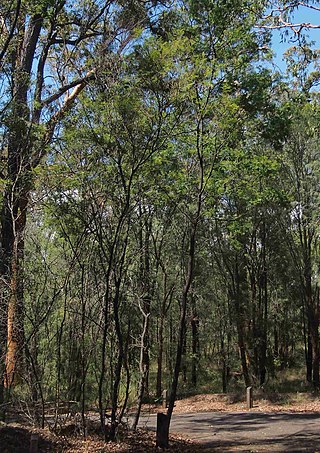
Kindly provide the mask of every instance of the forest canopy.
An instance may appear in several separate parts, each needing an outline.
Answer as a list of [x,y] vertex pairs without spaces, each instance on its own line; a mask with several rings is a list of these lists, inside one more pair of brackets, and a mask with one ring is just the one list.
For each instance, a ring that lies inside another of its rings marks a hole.
[[[320,149],[319,51],[307,34],[320,25],[298,19],[301,8],[320,11],[319,2],[214,1],[80,0],[77,4],[64,0],[3,0],[0,6],[0,185],[1,189],[0,270],[0,412],[3,419],[9,406],[23,400],[34,423],[44,426],[46,404],[75,403],[85,429],[87,410],[97,409],[104,437],[113,439],[129,407],[135,407],[133,424],[136,428],[143,402],[160,400],[163,389],[169,389],[168,422],[178,395],[208,389],[213,392],[226,392],[234,386],[264,386],[290,368],[311,388],[320,389],[319,310],[320,263],[319,256]],[[285,73],[278,70],[272,45],[273,29],[280,29],[287,44]]]

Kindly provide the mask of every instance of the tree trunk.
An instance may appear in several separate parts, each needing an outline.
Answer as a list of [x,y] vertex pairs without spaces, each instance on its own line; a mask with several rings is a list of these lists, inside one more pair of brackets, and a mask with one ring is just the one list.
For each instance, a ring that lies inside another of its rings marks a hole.
[[161,313],[159,323],[160,321],[158,336],[158,347],[157,368],[157,373],[156,390],[156,394],[157,398],[160,398],[162,393],[162,371],[163,353],[164,337],[163,333],[164,327],[164,317],[163,313]]
[[3,236],[6,240],[3,245],[4,256],[4,262],[8,263],[6,277],[8,282],[9,292],[7,314],[7,347],[5,363],[5,387],[9,387],[21,381],[23,368],[24,331],[23,324],[23,270],[24,248],[24,232],[26,223],[27,193],[24,196],[20,195],[20,198],[10,206],[5,205],[2,215],[2,228]]
[[148,333],[149,329],[150,307],[149,303],[147,307],[149,309],[148,313],[143,311],[144,321],[143,331],[141,336],[140,357],[139,367],[140,369],[140,380],[138,394],[137,409],[132,427],[135,431],[138,424],[142,405],[143,401],[143,397],[147,386],[147,380],[149,369],[149,355],[145,353],[148,352],[148,347],[146,341],[146,337]]
[[318,389],[320,385],[319,366],[320,357],[319,344],[319,314],[318,303],[317,299],[313,294],[311,270],[311,250],[308,249],[306,252],[305,263],[304,276],[306,308],[306,314],[307,314],[310,337],[310,340],[312,348],[312,382],[315,389]]
[[246,388],[251,385],[251,381],[249,371],[247,360],[247,349],[245,339],[245,329],[244,320],[245,316],[243,303],[244,304],[243,297],[244,299],[244,290],[243,286],[245,281],[244,267],[242,268],[239,262],[239,258],[237,256],[235,266],[235,294],[233,294],[233,298],[235,303],[236,315],[236,323],[238,338],[238,344],[240,355],[242,370]]
[[199,139],[200,135],[200,124],[198,124],[198,154],[200,170],[199,191],[197,201],[197,208],[194,219],[191,225],[190,236],[189,240],[188,261],[185,278],[185,282],[182,293],[178,338],[175,364],[167,413],[168,422],[167,425],[167,434],[169,435],[170,424],[176,398],[180,371],[183,348],[185,337],[186,318],[187,308],[187,302],[189,293],[194,277],[196,249],[196,238],[201,211],[202,206],[203,186],[204,171],[203,164],[203,159],[200,150],[200,143]]
[[111,398],[112,402],[111,416],[110,437],[111,440],[115,440],[118,424],[117,416],[118,402],[119,389],[121,378],[121,373],[124,357],[124,345],[123,340],[120,320],[119,316],[120,294],[120,289],[121,281],[119,278],[115,283],[115,294],[113,302],[113,312],[115,324],[115,328],[118,345],[118,351],[113,385]]
[[306,378],[307,382],[312,383],[312,371],[313,365],[312,367],[313,361],[312,343],[311,341],[310,326],[308,321],[307,326],[307,328],[305,334],[305,350],[306,370]]
[[319,378],[319,361],[320,357],[319,346],[319,323],[316,315],[315,313],[314,317],[310,323],[310,328],[312,348],[313,353],[312,360],[312,379],[313,385],[316,390],[318,390],[320,385]]
[[183,384],[187,382],[187,331],[186,327],[188,326],[185,326],[184,331],[184,335],[182,351],[181,364],[181,372]]
[[199,322],[196,305],[196,300],[194,296],[192,298],[192,314],[191,322],[192,344],[192,352],[191,375],[191,382],[193,387],[196,388],[197,384],[197,371],[199,356],[198,358],[199,335],[198,330]]
[[267,271],[266,230],[265,220],[262,226],[261,244],[262,242],[262,273],[260,279],[261,308],[261,333],[259,353],[259,375],[260,387],[264,384],[266,379],[267,365],[267,340],[268,318],[268,283],[267,278],[268,276]]

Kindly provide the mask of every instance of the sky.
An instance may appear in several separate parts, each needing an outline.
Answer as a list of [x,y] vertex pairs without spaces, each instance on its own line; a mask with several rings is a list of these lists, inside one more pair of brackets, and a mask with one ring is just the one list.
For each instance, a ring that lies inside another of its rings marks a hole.
[[[275,61],[276,65],[281,71],[285,71],[286,65],[283,56],[284,52],[289,48],[297,44],[294,34],[292,31],[289,31],[288,36],[284,36],[284,30],[274,30],[273,33],[272,43],[272,47],[275,53]],[[298,11],[295,14],[293,18],[294,23],[310,23],[314,25],[320,25],[320,11],[316,11],[309,8],[304,7],[300,7]],[[308,36],[308,41],[314,41],[313,49],[320,48],[320,28],[318,29],[306,29],[303,33]]]

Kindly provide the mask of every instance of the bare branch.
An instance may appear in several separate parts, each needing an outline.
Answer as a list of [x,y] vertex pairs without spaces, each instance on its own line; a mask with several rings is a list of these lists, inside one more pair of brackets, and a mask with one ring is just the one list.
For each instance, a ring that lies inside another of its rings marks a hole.
[[284,21],[283,20],[280,24],[270,25],[263,25],[259,26],[259,28],[268,29],[281,29],[290,28],[297,33],[301,31],[303,29],[319,29],[320,25],[317,25],[309,23],[292,23]]
[[[75,87],[73,83],[74,88],[71,93],[66,96],[62,106],[49,120],[46,124],[47,131],[44,137],[43,145],[39,153],[34,156],[31,163],[31,168],[35,168],[40,162],[46,153],[46,147],[50,142],[54,133],[57,124],[65,115],[69,111],[73,104],[76,99],[86,86],[88,83],[94,76],[96,69],[93,69],[88,72],[86,76],[79,81]],[[61,95],[64,93],[60,93],[60,97]],[[66,89],[64,92],[68,91]]]
[[290,2],[282,6],[278,5],[272,9],[271,13],[263,17],[263,21],[268,23],[260,24],[259,28],[274,30],[278,29],[278,30],[290,28],[295,34],[299,35],[303,29],[320,29],[320,24],[317,24],[309,22],[292,22],[286,17],[288,13],[292,12],[301,8],[307,8],[316,11],[320,11],[320,7],[308,4],[304,2]]
[[95,70],[93,70],[86,74],[86,76],[73,81],[66,85],[59,88],[57,92],[50,96],[46,99],[41,102],[42,106],[47,106],[51,104],[53,102],[58,99],[65,93],[69,90],[80,85],[84,82],[86,83],[93,79],[94,77]]
[[15,15],[13,23],[9,32],[6,40],[0,53],[0,66],[1,68],[3,58],[4,58],[6,52],[13,37],[15,28],[17,23],[20,12],[21,2],[21,0],[17,0],[17,3]]

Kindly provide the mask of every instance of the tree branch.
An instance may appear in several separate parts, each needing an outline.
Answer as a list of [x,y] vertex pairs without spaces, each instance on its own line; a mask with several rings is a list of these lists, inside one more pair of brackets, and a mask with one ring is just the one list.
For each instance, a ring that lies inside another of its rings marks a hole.
[[89,81],[94,79],[95,75],[95,70],[93,70],[88,72],[86,76],[73,81],[66,85],[59,88],[57,92],[47,98],[41,102],[42,106],[47,106],[51,104],[53,102],[58,99],[65,93],[69,90],[82,84],[83,83],[88,83]]
[[10,42],[13,37],[15,28],[17,23],[20,12],[21,4],[21,0],[17,0],[16,12],[15,15],[14,20],[9,33],[8,34],[7,38],[3,46],[3,48],[1,52],[0,53],[0,66],[1,68],[2,61],[9,46]]
[[31,164],[31,168],[36,168],[45,154],[46,154],[46,146],[50,143],[55,130],[57,124],[65,115],[69,111],[73,104],[76,99],[86,86],[90,80],[92,80],[97,69],[91,69],[87,74],[80,82],[78,79],[78,83],[75,87],[73,83],[74,89],[70,94],[66,96],[62,106],[49,120],[46,124],[46,131],[43,142],[42,141],[42,146],[38,154],[34,155]]

